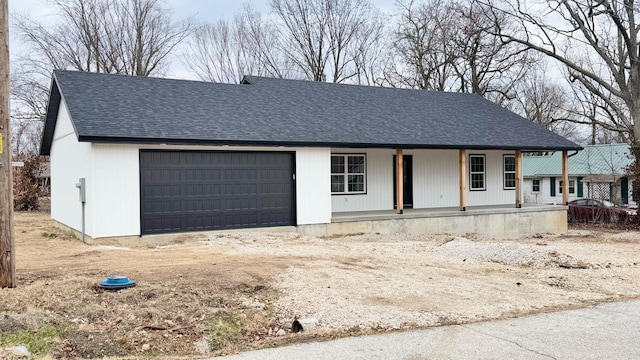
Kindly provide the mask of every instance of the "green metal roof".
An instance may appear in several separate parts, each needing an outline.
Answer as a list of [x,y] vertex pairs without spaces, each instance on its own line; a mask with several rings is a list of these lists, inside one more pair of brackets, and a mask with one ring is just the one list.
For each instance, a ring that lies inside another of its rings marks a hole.
[[[626,168],[632,163],[628,144],[604,144],[602,145],[586,145],[583,150],[572,156],[572,152],[568,152],[570,156],[568,160],[570,176],[607,175],[623,175],[627,173]],[[540,156],[523,156],[523,176],[528,177],[551,176],[561,176],[562,172],[562,152],[558,151],[550,155]]]

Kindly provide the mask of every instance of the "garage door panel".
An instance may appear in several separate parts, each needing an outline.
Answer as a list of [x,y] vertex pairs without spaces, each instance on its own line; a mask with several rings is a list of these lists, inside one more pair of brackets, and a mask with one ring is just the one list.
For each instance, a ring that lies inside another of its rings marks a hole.
[[293,157],[292,153],[179,151],[143,151],[140,156],[142,229],[143,234],[201,230],[227,229],[264,226],[281,226],[294,224]]

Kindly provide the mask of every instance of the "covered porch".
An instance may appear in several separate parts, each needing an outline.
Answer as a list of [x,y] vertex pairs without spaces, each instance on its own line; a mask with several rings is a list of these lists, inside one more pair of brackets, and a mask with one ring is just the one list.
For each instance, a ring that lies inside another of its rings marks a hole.
[[[457,209],[452,208],[446,209],[438,209],[436,213],[443,214],[456,210],[463,211],[471,210],[476,211],[496,211],[497,209],[504,208],[504,205],[494,205],[468,206],[467,196],[469,188],[469,182],[475,182],[473,164],[470,170],[468,160],[470,159],[468,150],[464,149],[459,149],[459,157],[458,161],[459,169],[458,176],[459,194],[459,205]],[[394,196],[397,200],[394,205],[396,214],[403,214],[405,210],[404,205],[405,202],[403,198],[405,194],[403,187],[404,182],[403,180],[406,176],[404,160],[404,149],[396,149],[395,164],[395,179]],[[522,150],[519,149],[514,151],[514,172],[513,176],[514,188],[514,193],[513,206],[518,209],[522,208],[522,196],[523,175],[522,166]],[[562,151],[562,179],[564,184],[568,184],[568,150]],[[562,193],[562,205],[568,205],[568,191]],[[421,214],[432,213],[432,209],[419,209],[428,211],[422,211],[416,212]]]
[[[522,149],[399,149],[331,149],[332,163],[332,202],[330,223],[305,226],[300,227],[301,232],[321,236],[334,236],[361,233],[435,233],[459,234],[476,233],[494,237],[520,237],[546,232],[564,232],[567,228],[566,205],[568,201],[567,194],[563,194],[562,205],[523,205],[523,195]],[[568,184],[568,151],[562,151],[564,181]],[[335,178],[341,182],[336,186]],[[360,183],[349,183],[353,179]],[[353,175],[348,172],[355,168]]]
[[[346,213],[353,214],[383,211],[387,212],[392,211],[399,215],[404,214],[406,210],[449,211],[466,211],[470,209],[486,209],[508,207],[521,208],[523,192],[522,150],[497,149],[339,149],[331,148],[331,214]],[[563,173],[561,180],[568,184],[568,151],[562,151]],[[568,194],[562,194],[562,204],[566,205],[568,201]]]

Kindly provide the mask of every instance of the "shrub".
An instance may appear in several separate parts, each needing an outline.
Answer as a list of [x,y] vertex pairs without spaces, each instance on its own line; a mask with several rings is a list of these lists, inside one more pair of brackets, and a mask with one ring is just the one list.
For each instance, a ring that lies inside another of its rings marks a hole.
[[41,190],[38,177],[44,158],[34,154],[18,155],[18,160],[24,162],[24,166],[14,168],[13,178],[14,208],[17,211],[35,211],[39,210],[39,198]]

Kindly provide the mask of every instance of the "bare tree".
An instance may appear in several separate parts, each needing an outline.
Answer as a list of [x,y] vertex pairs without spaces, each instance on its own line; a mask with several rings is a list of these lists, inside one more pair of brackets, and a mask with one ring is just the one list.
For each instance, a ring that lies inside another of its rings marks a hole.
[[276,17],[276,25],[280,34],[280,49],[306,78],[316,81],[344,82],[362,73],[366,61],[362,58],[370,53],[365,50],[377,43],[383,24],[378,13],[368,0],[270,0],[270,5]]
[[577,124],[588,126],[591,129],[588,143],[592,144],[618,142],[629,143],[629,132],[624,129],[619,120],[609,106],[610,101],[620,101],[612,99],[607,103],[579,83],[570,83],[568,95],[573,97],[573,105],[568,108],[570,115],[566,120]]
[[232,21],[221,19],[215,22],[202,25],[196,29],[188,44],[188,48],[183,58],[188,68],[204,81],[231,83],[238,83],[243,75],[249,74],[262,76],[283,77],[289,77],[290,66],[277,47],[277,32],[272,24],[262,20],[261,15],[247,4],[240,13],[236,14]]
[[580,142],[583,140],[578,134],[576,130],[576,119],[580,118],[573,109],[570,97],[566,93],[566,89],[549,78],[547,67],[530,67],[528,73],[517,83],[515,88],[517,95],[514,106],[512,106],[512,110],[520,113],[525,117],[542,126],[560,135],[574,140]]
[[[552,1],[517,0],[473,0],[482,4],[490,6],[492,16],[507,16],[519,24],[519,28],[511,29],[498,28],[497,33],[504,42],[520,44],[549,57],[566,67],[572,81],[582,86],[601,101],[612,116],[603,125],[619,131],[625,131],[632,135],[633,143],[637,144],[640,139],[640,65],[639,42],[637,17],[639,9],[638,2],[631,0],[574,0]],[[634,145],[634,153],[640,154],[640,148]]]
[[379,86],[383,84],[384,80],[384,69],[385,65],[391,58],[388,50],[391,46],[390,42],[390,38],[385,30],[385,19],[389,17],[376,13],[374,16],[369,18],[369,25],[358,28],[355,35],[356,41],[352,48],[353,66],[353,76],[349,81],[362,85]]
[[45,115],[51,71],[55,69],[72,69],[82,71],[114,73],[145,76],[163,73],[168,68],[170,55],[192,30],[189,20],[173,21],[169,8],[165,8],[160,0],[54,0],[58,14],[52,25],[46,25],[27,17],[15,16],[13,25],[28,47],[25,55],[15,57],[15,68],[20,70],[12,74],[12,119],[25,131],[19,131],[15,140],[22,146],[25,140],[36,142],[25,148],[37,149],[38,139],[27,140],[25,134],[38,132]]
[[505,17],[492,17],[486,15],[486,11],[481,4],[448,0],[441,1],[431,0],[421,3],[412,0],[397,3],[400,11],[397,27],[394,33],[397,64],[386,74],[390,84],[396,82],[413,88],[470,92],[489,98],[497,102],[501,102],[515,98],[514,86],[536,59],[525,53],[523,46],[503,43],[495,33],[495,29],[510,25]]
[[451,20],[450,8],[447,4],[443,5],[435,1],[417,4],[413,0],[397,4],[400,10],[397,22],[397,27],[394,32],[394,48],[396,52],[395,64],[388,70],[386,76],[389,83],[413,88],[433,90],[449,90],[451,80],[455,75],[454,67],[457,56],[457,50],[454,43],[454,34],[457,30],[455,24]]
[[170,11],[163,7],[161,0],[120,0],[112,1],[90,0],[56,0],[55,4],[59,12],[58,19],[53,26],[48,27],[28,18],[19,17],[15,25],[22,38],[53,68],[63,69],[68,68],[83,71],[115,73],[144,76],[160,73],[166,70],[168,63],[167,57],[173,52],[176,46],[190,34],[192,27],[188,21],[177,22],[172,20]]
[[16,156],[20,154],[37,152],[42,127],[46,112],[46,108],[49,89],[49,83],[40,71],[40,69],[21,59],[14,61],[14,70],[11,75],[11,127],[12,131],[11,138],[13,155]]
[[514,87],[537,61],[537,58],[526,52],[524,46],[514,43],[504,43],[495,33],[498,28],[511,28],[512,22],[507,16],[487,16],[486,5],[467,1],[463,2],[454,2],[451,6],[453,14],[457,15],[458,20],[457,31],[453,31],[458,57],[455,68],[458,76],[459,91],[477,94],[502,104],[515,98]]

